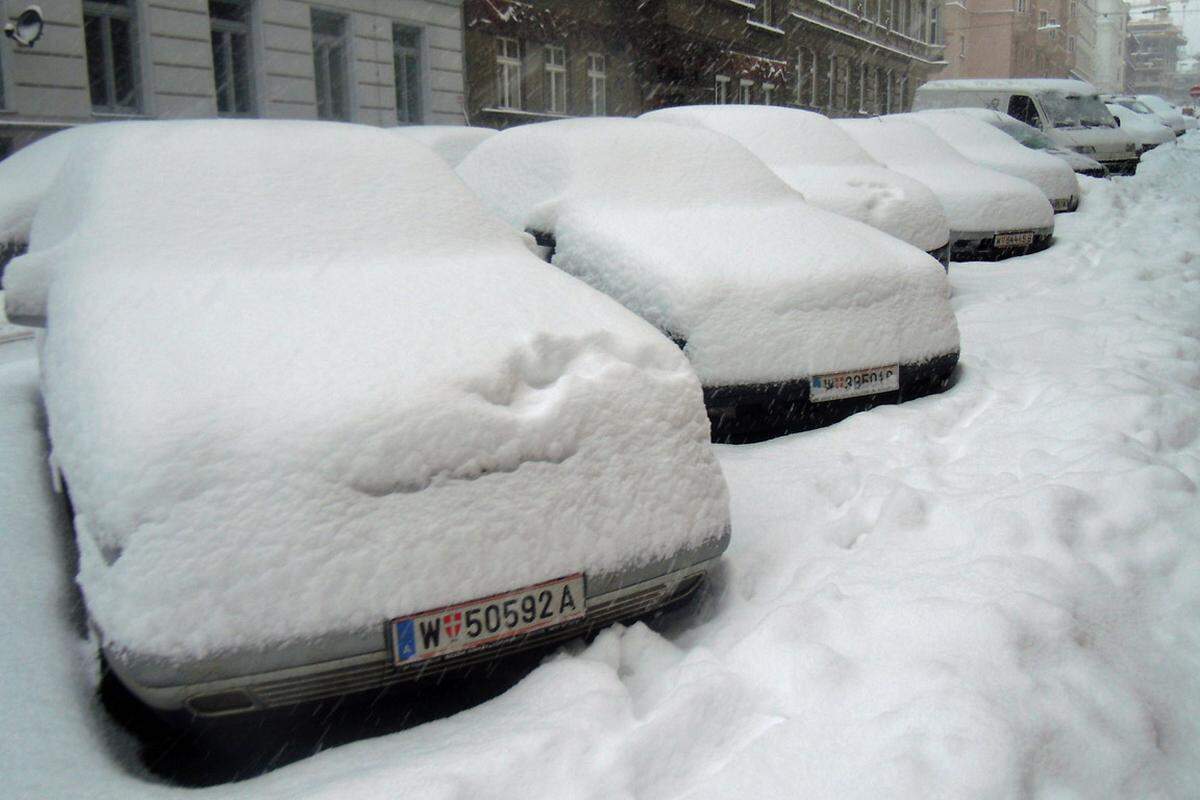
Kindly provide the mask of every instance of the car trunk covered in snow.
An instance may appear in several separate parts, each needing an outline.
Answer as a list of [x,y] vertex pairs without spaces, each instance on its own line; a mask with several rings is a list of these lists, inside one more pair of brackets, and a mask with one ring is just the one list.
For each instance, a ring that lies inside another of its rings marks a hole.
[[1053,209],[1044,194],[1030,183],[974,164],[924,126],[903,119],[873,118],[865,120],[837,120],[838,124],[875,158],[894,170],[910,176],[930,187],[939,198],[950,224],[952,247],[961,254],[966,243],[974,250],[979,242],[987,249],[997,234],[1019,233],[1030,236],[1034,247],[1048,245],[1054,226]]
[[553,263],[619,300],[682,345],[706,389],[803,383],[804,395],[779,402],[802,406],[812,375],[888,365],[921,365],[935,359],[958,353],[958,333],[942,267],[927,255],[872,228],[811,206],[734,140],[711,131],[644,120],[607,119],[554,122],[509,129],[483,143],[460,164],[459,174],[499,213],[517,227],[532,231],[554,247]]
[[80,586],[108,651],[178,661],[362,629],[381,640],[386,619],[584,571],[590,581],[717,541],[728,531],[727,489],[711,453],[699,384],[674,345],[615,302],[533,257],[520,235],[486,212],[434,153],[390,132],[364,127],[309,123],[224,121],[114,124],[75,150],[62,179],[37,211],[28,260],[52,259],[42,371],[54,462],[70,485],[81,557]]
[[827,117],[813,112],[777,107],[729,105],[725,106],[693,106],[663,109],[643,115],[643,119],[708,128],[734,138],[815,206],[867,224],[926,251],[938,251],[948,243],[948,223],[936,196],[920,182],[882,166]]

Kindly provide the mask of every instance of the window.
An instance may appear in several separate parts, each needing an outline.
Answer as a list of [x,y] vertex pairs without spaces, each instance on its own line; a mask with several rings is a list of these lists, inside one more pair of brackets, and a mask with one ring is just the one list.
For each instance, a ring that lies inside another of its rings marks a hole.
[[883,113],[888,114],[893,112],[893,77],[892,70],[885,71],[885,78],[884,82],[885,86]]
[[327,120],[350,120],[350,106],[348,96],[346,22],[346,16],[311,8],[312,43],[318,119]]
[[1013,117],[1018,120],[1035,127],[1041,127],[1039,114],[1031,97],[1023,95],[1013,95],[1010,99],[1007,111],[1008,115]]
[[836,104],[837,78],[837,57],[831,53],[828,58],[828,64],[827,68],[828,72],[828,82],[826,110],[832,110]]
[[740,79],[739,84],[739,91],[738,102],[742,104],[751,104],[753,100],[753,81],[748,79]]
[[1039,11],[1038,20],[1038,27],[1045,27],[1048,23],[1048,12],[1044,10]]
[[774,83],[764,82],[762,85],[762,103],[765,105],[773,105],[774,101],[774,91],[776,87]]
[[929,20],[929,42],[933,44],[940,44],[942,33],[940,27],[940,4],[936,2],[930,7]]
[[816,89],[816,71],[817,59],[815,51],[799,48],[797,52],[796,85],[796,104],[810,107],[815,105]]
[[1017,13],[1026,13],[1027,9],[1027,0],[1017,0],[1016,9]]
[[899,30],[900,4],[900,0],[890,0],[889,27],[893,30]]
[[546,108],[549,113],[566,114],[566,99],[567,81],[565,47],[549,45],[545,47],[546,101]]
[[1071,35],[1068,39],[1068,47],[1067,45],[1068,52],[1073,54],[1075,51],[1075,37]]
[[869,68],[864,62],[860,67],[857,91],[858,99],[857,106],[857,110],[862,113],[867,113],[867,88],[869,77]]
[[875,78],[875,105],[877,113],[884,113],[885,107],[885,96],[887,92],[886,85],[887,78],[885,70],[881,67],[877,67]]
[[423,120],[421,102],[421,29],[414,27],[396,24],[393,28],[393,53],[395,84],[395,96],[397,120],[398,124],[420,124]]
[[853,64],[849,59],[842,59],[842,64],[838,74],[839,82],[839,86],[837,102],[840,109],[847,110],[851,110],[851,87]]
[[132,0],[112,0],[92,2],[84,2],[84,31],[90,94],[94,111],[136,113],[140,110],[136,23]]
[[521,68],[521,50],[519,40],[505,37],[496,37],[496,77],[497,107],[505,109],[522,109]]
[[1073,19],[1076,15],[1076,4],[1075,0],[1071,0],[1069,6],[1069,10],[1068,19]]
[[215,88],[218,113],[222,115],[251,115],[254,110],[253,103],[249,0],[209,0],[209,9]]
[[593,116],[602,116],[607,114],[606,91],[606,60],[604,55],[593,53],[588,55],[587,72],[591,104],[591,112]]
[[905,74],[900,77],[897,101],[898,111],[904,112],[909,110],[907,97],[908,91],[908,75]]
[[774,5],[773,0],[758,0],[751,17],[755,21],[768,25],[772,25],[774,21]]
[[714,103],[719,105],[728,103],[728,86],[730,79],[728,76],[720,75],[715,76]]

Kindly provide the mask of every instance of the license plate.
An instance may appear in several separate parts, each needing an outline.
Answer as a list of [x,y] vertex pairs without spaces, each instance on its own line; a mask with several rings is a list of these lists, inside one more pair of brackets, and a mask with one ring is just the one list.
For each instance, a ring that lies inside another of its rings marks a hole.
[[581,618],[586,615],[583,573],[569,576],[513,591],[395,619],[389,622],[392,657],[395,664],[404,665],[481,646]]
[[813,403],[899,390],[899,365],[888,366],[814,376],[810,380],[810,399]]
[[1052,201],[1052,205],[1055,212],[1062,212],[1067,210],[1070,208],[1071,200],[1070,198],[1059,198]]
[[994,246],[998,247],[1017,246],[1027,246],[1032,244],[1034,239],[1034,232],[1022,232],[1018,233],[996,234],[994,238]]

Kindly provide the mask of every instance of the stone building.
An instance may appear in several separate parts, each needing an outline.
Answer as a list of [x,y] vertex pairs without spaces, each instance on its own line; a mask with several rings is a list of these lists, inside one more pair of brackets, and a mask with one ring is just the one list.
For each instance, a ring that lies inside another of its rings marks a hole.
[[[39,0],[46,22],[43,37],[31,48],[0,39],[0,154],[56,129],[102,120],[217,116],[346,120],[376,125],[463,122],[462,0],[263,0]],[[27,6],[17,0],[0,0],[0,14],[13,18]]]

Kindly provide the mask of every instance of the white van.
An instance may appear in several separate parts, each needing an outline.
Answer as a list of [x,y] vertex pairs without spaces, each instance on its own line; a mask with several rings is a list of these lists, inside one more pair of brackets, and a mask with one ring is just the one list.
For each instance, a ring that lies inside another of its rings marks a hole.
[[1059,145],[1094,158],[1115,174],[1133,174],[1139,161],[1134,141],[1119,129],[1119,124],[1100,99],[1094,86],[1084,81],[1060,79],[966,79],[932,81],[919,87],[916,92],[913,110],[964,107],[982,107],[1000,111],[1043,131]]

